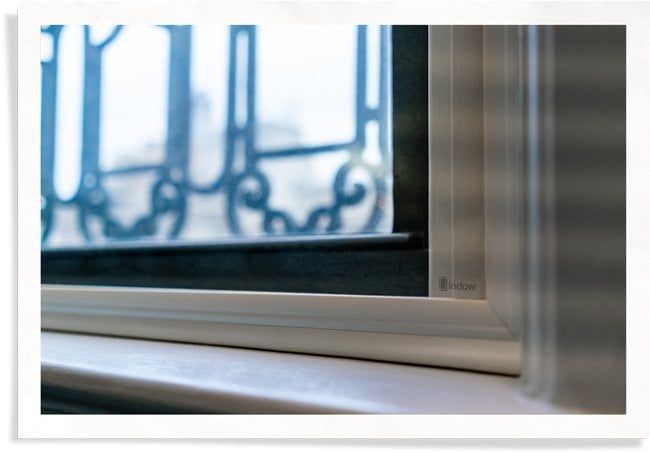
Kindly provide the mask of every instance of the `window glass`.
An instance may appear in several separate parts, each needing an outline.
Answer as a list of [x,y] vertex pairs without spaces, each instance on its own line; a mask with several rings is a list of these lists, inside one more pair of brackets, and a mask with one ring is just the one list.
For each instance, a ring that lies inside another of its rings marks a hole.
[[42,27],[41,76],[42,239],[44,248],[136,240],[172,241],[177,240],[206,241],[245,236],[391,232],[393,219],[392,190],[390,26],[101,26],[53,25]]

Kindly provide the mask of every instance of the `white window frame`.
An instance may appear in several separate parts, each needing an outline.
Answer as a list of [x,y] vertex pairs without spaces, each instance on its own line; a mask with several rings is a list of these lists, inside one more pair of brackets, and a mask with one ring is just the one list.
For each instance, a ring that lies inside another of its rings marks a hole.
[[[523,152],[522,97],[523,42],[520,27],[484,27],[430,26],[430,251],[430,297],[396,297],[137,288],[42,285],[42,329],[47,329],[265,349],[373,359],[476,370],[517,375],[521,367],[519,307],[522,301],[521,250],[522,207],[520,193]],[[438,277],[443,275],[454,281],[476,282],[475,291],[450,291],[447,298],[437,287]]]

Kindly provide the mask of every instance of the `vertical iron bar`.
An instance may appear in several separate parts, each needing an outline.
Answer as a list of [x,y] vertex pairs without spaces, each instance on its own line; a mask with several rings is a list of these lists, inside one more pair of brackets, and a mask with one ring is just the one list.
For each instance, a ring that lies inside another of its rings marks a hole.
[[237,42],[238,26],[230,26],[229,40],[228,61],[227,99],[227,119],[225,141],[226,165],[224,171],[224,176],[227,186],[230,175],[231,167],[228,163],[232,163],[235,150],[235,144],[238,130],[236,122],[236,105],[237,95],[236,91],[237,83],[237,73],[236,69],[237,57]]
[[41,173],[42,193],[47,196],[53,188],[53,172],[56,132],[55,128],[56,114],[57,90],[58,60],[58,43],[62,26],[51,26],[44,32],[52,36],[52,44],[53,48],[51,61],[41,62],[42,75],[41,96]]
[[79,188],[75,198],[79,204],[79,227],[86,241],[91,240],[86,221],[87,210],[91,207],[87,205],[86,194],[99,184],[99,172],[98,163],[100,131],[101,73],[101,57],[102,47],[93,45],[90,38],[90,29],[89,25],[84,25],[84,61],[82,127],[81,175]]
[[169,72],[168,91],[167,139],[166,148],[167,170],[172,179],[178,183],[180,178],[184,179],[187,169],[190,143],[191,111],[190,75],[191,65],[191,26],[173,26],[169,28],[170,36]]
[[[105,211],[108,203],[107,199],[101,197],[101,173],[99,167],[100,130],[101,112],[101,84],[102,56],[103,48],[116,38],[122,29],[122,25],[115,26],[112,32],[101,42],[95,45],[91,41],[90,25],[84,25],[84,62],[82,126],[82,133],[81,184],[77,193],[74,198],[79,207],[79,224],[81,232],[87,241],[91,240],[86,222],[88,213],[92,212],[96,215]],[[116,229],[115,225],[104,224],[105,231]],[[92,191],[95,191],[95,196],[90,196]]]
[[185,224],[186,190],[186,184],[189,155],[191,124],[191,91],[190,82],[192,37],[191,26],[169,26],[170,39],[169,62],[168,103],[166,154],[166,174],[162,176],[171,180],[178,192],[176,200],[179,204],[176,208],[177,218],[169,234],[171,238],[177,237]]
[[390,66],[391,62],[390,53],[390,26],[382,25],[380,28],[380,39],[379,96],[378,117],[379,139],[379,147],[382,158],[382,162],[386,167],[390,162],[388,156],[390,149],[390,75]]
[[[237,79],[238,74],[237,65],[239,59],[237,41],[242,26],[230,26],[229,41],[228,68],[227,107],[227,119],[225,143],[225,147],[226,159],[223,180],[225,185],[227,198],[231,200],[235,195],[233,191],[237,188],[232,184],[233,168],[235,161],[236,146],[240,136],[240,130],[238,125],[236,116],[237,112],[237,102],[240,95],[237,90],[238,86]],[[228,202],[226,211],[229,228],[233,234],[241,234],[241,229],[237,219],[236,208],[233,202]]]
[[367,26],[360,24],[357,28],[356,83],[356,94],[355,117],[356,124],[355,139],[355,145],[351,150],[356,154],[360,154],[364,149],[366,142],[365,128],[368,115],[366,101],[367,63]]
[[90,39],[90,26],[84,25],[84,69],[82,141],[82,184],[89,183],[88,174],[96,179],[98,172],[99,147],[100,139],[100,117],[101,95],[101,65],[102,47],[93,45]]
[[49,61],[41,62],[41,186],[42,234],[41,241],[45,240],[51,230],[53,215],[53,203],[56,198],[54,188],[54,160],[56,133],[56,115],[58,60],[58,47],[60,33],[63,27],[59,25],[50,25],[43,32],[49,34],[52,39],[52,55]]
[[246,161],[246,168],[254,168],[256,164],[255,137],[256,118],[255,111],[256,81],[256,26],[247,26],[242,30],[245,30],[247,35],[247,57],[246,108],[246,123],[244,135],[245,139]]

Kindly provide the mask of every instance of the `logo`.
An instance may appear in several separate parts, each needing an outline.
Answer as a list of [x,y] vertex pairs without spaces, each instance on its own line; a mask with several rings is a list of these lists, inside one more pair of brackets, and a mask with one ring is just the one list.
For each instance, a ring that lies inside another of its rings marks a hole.
[[452,282],[448,280],[446,276],[439,276],[439,290],[442,291],[456,290],[469,291],[474,291],[478,288],[476,283],[469,283],[461,281],[459,282]]
[[448,281],[446,277],[439,277],[439,287],[440,291],[447,291],[448,289]]

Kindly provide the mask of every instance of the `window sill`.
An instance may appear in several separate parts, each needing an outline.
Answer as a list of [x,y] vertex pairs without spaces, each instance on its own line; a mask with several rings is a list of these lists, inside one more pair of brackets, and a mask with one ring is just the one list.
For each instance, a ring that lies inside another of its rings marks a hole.
[[59,411],[113,413],[354,413],[507,414],[559,413],[565,411],[543,402],[528,399],[518,391],[518,378],[453,370],[349,359],[226,347],[188,344],[42,331],[42,381],[44,412]]

